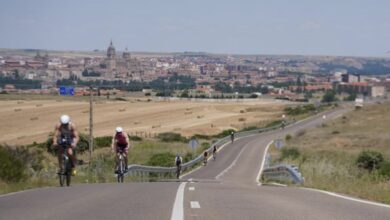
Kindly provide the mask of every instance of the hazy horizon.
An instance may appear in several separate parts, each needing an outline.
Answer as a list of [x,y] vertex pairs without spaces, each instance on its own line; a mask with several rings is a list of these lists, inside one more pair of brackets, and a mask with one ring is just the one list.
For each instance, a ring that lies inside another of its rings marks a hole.
[[298,0],[293,2],[286,0],[280,0],[272,2],[248,0],[239,2],[226,0],[209,2],[204,0],[194,1],[175,0],[169,1],[132,1],[116,0],[108,2],[100,0],[68,1],[39,0],[35,1],[11,0],[0,0],[0,28],[5,31],[0,36],[0,48],[19,49],[30,49],[68,51],[92,51],[96,49],[102,51],[107,48],[111,39],[118,51],[124,51],[126,47],[132,52],[163,53],[202,52],[216,54],[255,55],[296,55],[321,56],[390,57],[390,2],[382,0],[373,2],[366,0],[345,0],[341,2],[333,0],[328,1]]

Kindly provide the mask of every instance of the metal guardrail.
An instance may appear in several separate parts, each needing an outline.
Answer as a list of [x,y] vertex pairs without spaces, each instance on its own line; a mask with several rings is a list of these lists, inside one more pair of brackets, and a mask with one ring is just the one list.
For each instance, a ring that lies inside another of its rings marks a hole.
[[292,183],[297,184],[303,184],[304,182],[304,178],[302,175],[295,166],[282,164],[273,167],[265,168],[263,171],[262,177],[264,180],[268,180],[275,181]]
[[[176,174],[176,167],[165,167],[149,166],[133,164],[128,166],[128,171],[125,175],[138,175],[142,176],[144,175],[148,175],[152,173],[157,174]],[[235,132],[235,139],[242,137],[246,137],[252,135],[269,131],[277,129],[281,127],[281,124],[275,126],[253,130],[240,132]],[[198,164],[202,163],[204,158],[202,154],[192,160],[182,164],[182,172],[192,168]],[[214,146],[219,147],[225,144],[231,142],[230,135],[216,141],[206,151],[211,155]],[[290,124],[292,122],[288,122],[286,125]]]

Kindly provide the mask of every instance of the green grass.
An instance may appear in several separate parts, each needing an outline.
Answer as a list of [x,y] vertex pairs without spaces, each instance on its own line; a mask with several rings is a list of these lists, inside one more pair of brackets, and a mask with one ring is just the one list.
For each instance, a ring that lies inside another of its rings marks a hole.
[[273,147],[271,147],[269,152],[273,159],[273,164],[286,163],[297,165],[305,178],[305,186],[315,188],[346,194],[358,197],[382,202],[390,204],[390,182],[388,178],[377,170],[371,171],[359,168],[356,162],[360,152],[367,150],[380,152],[384,157],[386,161],[390,161],[390,119],[390,103],[367,106],[360,110],[356,110],[334,120],[326,123],[326,126],[319,126],[314,129],[307,130],[299,135],[292,138],[286,143],[286,149],[296,148],[299,152],[299,156],[295,158],[291,157],[286,157],[282,158],[282,153]]

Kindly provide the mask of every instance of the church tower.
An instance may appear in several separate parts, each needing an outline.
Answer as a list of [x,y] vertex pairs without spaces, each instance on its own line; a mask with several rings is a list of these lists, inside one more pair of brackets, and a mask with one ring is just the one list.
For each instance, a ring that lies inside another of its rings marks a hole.
[[112,40],[111,40],[110,44],[107,50],[107,69],[109,69],[111,71],[115,69],[116,69],[116,56],[115,47],[113,45]]

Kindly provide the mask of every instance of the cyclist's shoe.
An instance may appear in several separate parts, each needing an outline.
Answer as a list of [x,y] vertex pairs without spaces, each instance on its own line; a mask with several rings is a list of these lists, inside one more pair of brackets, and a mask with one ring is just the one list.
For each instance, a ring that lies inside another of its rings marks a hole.
[[115,170],[114,173],[117,174],[120,172],[117,170]]
[[74,176],[78,173],[77,172],[76,168],[72,168],[72,173],[71,171],[72,176]]

